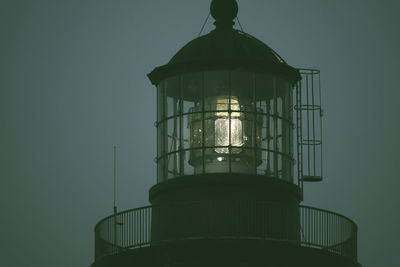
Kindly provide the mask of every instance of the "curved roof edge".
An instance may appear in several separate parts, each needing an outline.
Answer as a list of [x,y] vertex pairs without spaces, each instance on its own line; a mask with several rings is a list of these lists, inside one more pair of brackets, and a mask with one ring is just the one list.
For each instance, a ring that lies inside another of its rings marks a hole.
[[163,80],[168,77],[189,72],[228,69],[226,70],[241,69],[258,72],[268,72],[281,75],[291,82],[294,83],[301,79],[300,73],[297,69],[290,66],[271,48],[261,41],[254,37],[238,30],[230,29],[217,29],[212,31],[208,34],[197,38],[191,41],[187,44],[175,54],[168,64],[155,68],[148,76],[152,84],[156,85]]

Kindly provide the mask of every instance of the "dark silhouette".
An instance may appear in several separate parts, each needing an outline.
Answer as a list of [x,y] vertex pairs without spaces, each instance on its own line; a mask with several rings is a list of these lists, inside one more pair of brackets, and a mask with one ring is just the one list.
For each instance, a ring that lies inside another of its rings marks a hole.
[[150,189],[149,198],[152,205],[117,213],[100,221],[95,227],[95,261],[92,267],[109,266],[292,266],[361,266],[357,261],[357,226],[353,221],[341,215],[325,210],[299,205],[303,198],[303,183],[322,181],[321,107],[318,70],[298,69],[289,66],[276,52],[259,40],[233,27],[238,11],[236,0],[214,0],[211,4],[211,14],[215,20],[216,29],[188,43],[165,65],[154,69],[148,76],[152,83],[157,86],[158,109],[157,128],[157,184]]

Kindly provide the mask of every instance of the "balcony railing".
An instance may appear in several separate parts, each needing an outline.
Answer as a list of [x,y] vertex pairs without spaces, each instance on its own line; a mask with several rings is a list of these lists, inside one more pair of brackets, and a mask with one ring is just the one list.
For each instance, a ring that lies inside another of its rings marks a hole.
[[98,223],[95,228],[95,259],[97,260],[104,256],[126,252],[131,249],[153,245],[162,242],[169,242],[179,240],[186,240],[214,238],[221,239],[252,239],[271,240],[285,242],[304,247],[309,247],[324,250],[357,260],[357,227],[355,223],[346,217],[333,212],[306,206],[300,206],[295,209],[275,203],[254,202],[233,202],[217,203],[205,202],[179,203],[167,206],[149,206],[128,210],[105,218]]

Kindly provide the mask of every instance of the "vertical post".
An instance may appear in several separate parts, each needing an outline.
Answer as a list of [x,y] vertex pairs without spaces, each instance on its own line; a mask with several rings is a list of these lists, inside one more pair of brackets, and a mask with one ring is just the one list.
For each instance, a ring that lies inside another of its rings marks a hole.
[[314,71],[312,71],[311,74],[311,85],[312,103],[312,131],[313,153],[313,176],[317,176],[316,169],[316,150],[315,123],[315,113],[314,88]]
[[229,159],[229,173],[232,173],[232,134],[231,132],[232,128],[231,124],[232,122],[231,115],[232,117],[231,100],[232,96],[231,79],[231,71],[228,72],[228,77],[229,95],[228,108],[228,112],[229,118],[228,116],[229,122],[229,129],[228,133],[229,133],[228,139],[229,138],[228,147],[229,155],[228,153]]
[[277,98],[277,83],[275,75],[273,78],[273,87],[274,107],[274,154],[273,152],[274,158],[274,174],[276,178],[280,178],[278,176],[278,131],[278,117]]
[[173,177],[178,175],[178,166],[179,162],[178,158],[179,152],[178,135],[178,120],[177,115],[178,109],[177,105],[179,104],[178,100],[174,97],[173,104],[173,126],[172,141],[169,153],[173,153],[171,152],[174,151],[173,154],[169,155],[173,157],[173,168],[172,173]]
[[205,151],[206,147],[205,140],[205,75],[203,70],[202,75],[202,88],[201,103],[202,129],[202,133],[201,131],[202,137],[202,174],[205,174],[206,170],[206,167],[205,162],[206,164],[205,155]]
[[117,149],[115,145],[114,146],[114,204],[113,210],[114,214],[114,244],[116,250],[117,244],[117,214],[116,197],[116,151]]
[[257,128],[257,124],[256,126],[257,120],[257,115],[256,96],[256,75],[257,74],[253,73],[253,86],[252,91],[253,111],[253,123],[252,128],[253,126],[252,139],[252,144],[253,152],[254,160],[253,158],[254,166],[254,174],[257,175],[257,132],[256,134]]
[[281,90],[283,93],[281,97],[281,133],[282,137],[281,140],[282,146],[281,153],[282,151],[281,158],[282,178],[287,181],[290,182],[290,176],[289,171],[291,167],[290,165],[289,167],[290,155],[290,151],[287,150],[290,146],[290,140],[288,134],[290,130],[288,129],[288,125],[287,121],[289,120],[289,103],[288,99],[289,97],[288,93],[290,89],[288,88],[286,84],[285,85]]
[[168,113],[168,112],[167,89],[169,84],[167,82],[163,82],[163,131],[164,129],[163,136],[163,144],[164,142],[163,149],[163,180],[167,180],[168,178],[168,127],[168,119],[167,121]]
[[117,149],[115,145],[114,146],[114,203],[113,201],[114,205],[114,211],[116,211],[116,149]]
[[290,182],[293,183],[294,181],[294,167],[295,163],[294,161],[295,157],[294,152],[294,118],[293,114],[294,110],[293,91],[293,85],[291,85],[288,92],[289,112],[288,116],[289,118],[288,132],[289,138],[289,145],[290,165],[290,174],[289,172],[290,178]]
[[269,174],[271,173],[271,148],[270,144],[271,138],[271,128],[270,126],[272,113],[270,101],[269,100],[265,100],[266,116],[266,133],[265,137],[266,143],[266,151],[265,155],[266,159],[266,168]]
[[183,110],[184,106],[183,93],[183,75],[181,75],[180,80],[180,85],[179,92],[180,90],[179,97],[179,117],[180,115],[179,130],[179,168],[180,176],[184,176],[184,153],[187,153],[183,150],[184,148],[184,138],[183,127],[184,119],[183,115],[184,111]]
[[[299,134],[297,138],[298,140],[298,149],[300,152],[300,157],[298,158],[299,164],[299,168],[300,172],[299,175],[299,179],[301,182],[301,188],[303,191],[303,169],[304,165],[303,152],[303,140],[302,113],[302,83],[303,82],[299,81],[299,85],[298,102],[298,107],[299,121],[297,126],[300,127],[299,130]],[[301,159],[301,163],[300,161]]]
[[309,142],[310,142],[310,114],[309,93],[309,85],[308,78],[309,80],[309,75],[310,74],[306,73],[306,104],[307,122],[307,141],[305,142],[307,145],[307,167],[308,165],[307,171],[307,175],[310,176],[310,171],[311,167],[310,160],[310,152],[311,154]]
[[297,148],[297,174],[298,184],[301,188],[300,175],[300,160],[302,161],[301,155],[300,152],[300,146],[299,141],[301,125],[299,106],[299,95],[301,83],[301,81],[298,81],[296,85],[296,105],[295,103],[296,109],[296,128],[297,134],[296,138]]
[[320,73],[318,70],[318,82],[319,96],[320,114],[320,154],[321,152],[320,156],[321,160],[320,163],[321,173],[321,177],[325,177],[323,175],[323,155],[322,138],[323,135],[322,130],[322,119],[323,115],[322,104],[321,87]]

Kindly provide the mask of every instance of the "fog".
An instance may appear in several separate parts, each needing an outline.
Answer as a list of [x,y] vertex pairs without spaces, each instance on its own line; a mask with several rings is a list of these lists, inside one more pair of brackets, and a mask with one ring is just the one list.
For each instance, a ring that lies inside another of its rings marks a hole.
[[[154,67],[165,64],[184,45],[197,36],[209,11],[209,1],[185,0],[155,1],[120,0],[112,1],[0,0],[0,193],[1,213],[0,266],[90,266],[94,256],[94,227],[97,221],[113,212],[113,145],[118,145],[118,171],[117,202],[119,210],[148,205],[148,189],[156,183],[156,131],[154,124],[156,117],[156,91],[146,76]],[[305,204],[335,211],[352,218],[359,226],[359,261],[367,267],[400,266],[398,257],[400,230],[399,202],[400,177],[397,171],[400,129],[397,104],[400,94],[397,82],[400,53],[399,19],[400,1],[343,0],[337,1],[297,0],[239,1],[239,18],[244,30],[272,47],[292,66],[320,69],[323,93],[324,119],[324,182],[305,185]],[[204,28],[203,35],[214,28],[211,17]]]

